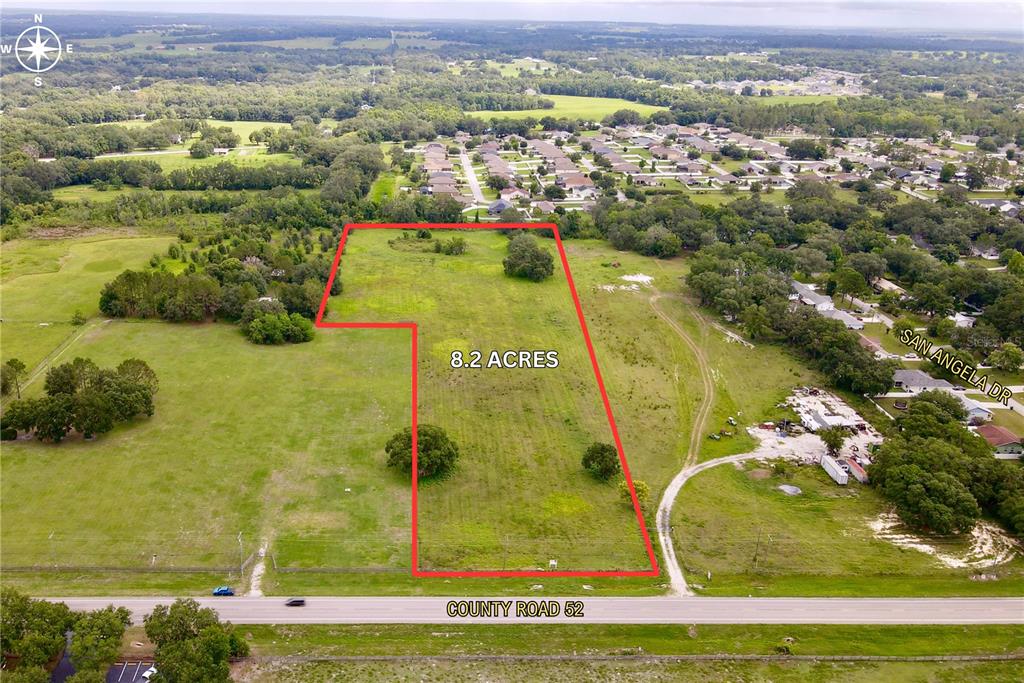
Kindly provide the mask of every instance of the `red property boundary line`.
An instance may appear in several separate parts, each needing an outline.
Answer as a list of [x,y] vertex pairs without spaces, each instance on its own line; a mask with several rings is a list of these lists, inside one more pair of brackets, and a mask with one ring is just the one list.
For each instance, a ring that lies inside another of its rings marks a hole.
[[[412,438],[412,575],[416,577],[461,578],[571,577],[656,577],[660,573],[650,537],[647,530],[594,349],[557,225],[550,223],[456,223],[449,224],[408,223],[382,223],[378,224],[345,224],[315,321],[315,327],[331,329],[408,329],[411,335],[411,402]],[[417,462],[418,390],[418,325],[414,322],[327,322],[323,320],[331,289],[339,268],[341,258],[349,233],[355,229],[425,229],[546,229],[552,231],[594,372],[647,553],[652,569],[633,571],[423,571],[418,568],[418,469]]]

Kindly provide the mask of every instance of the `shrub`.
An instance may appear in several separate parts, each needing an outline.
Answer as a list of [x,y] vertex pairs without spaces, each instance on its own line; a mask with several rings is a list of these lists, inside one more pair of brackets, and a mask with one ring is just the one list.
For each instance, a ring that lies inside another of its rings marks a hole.
[[610,444],[595,442],[587,448],[582,458],[582,466],[600,480],[606,481],[620,472],[620,463],[616,447]]
[[301,343],[311,341],[314,335],[314,329],[310,320],[296,313],[263,313],[254,318],[246,327],[247,338],[253,343],[273,345],[287,343]]
[[554,269],[552,256],[537,244],[536,238],[521,232],[510,241],[508,249],[508,255],[503,262],[505,275],[526,278],[536,282],[542,281],[553,274]]

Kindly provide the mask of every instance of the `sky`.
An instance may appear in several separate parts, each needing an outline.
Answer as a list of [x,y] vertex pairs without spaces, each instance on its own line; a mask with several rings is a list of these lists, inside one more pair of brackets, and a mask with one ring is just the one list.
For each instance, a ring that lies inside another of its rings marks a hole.
[[54,12],[60,9],[142,12],[174,12],[379,17],[392,19],[585,20],[745,26],[776,26],[798,28],[824,27],[854,29],[895,29],[1010,32],[1024,38],[1024,0],[627,0],[612,2],[577,0],[447,0],[440,2],[429,0],[378,0],[374,2],[339,0],[214,0],[27,0],[14,0],[11,4],[23,9]]

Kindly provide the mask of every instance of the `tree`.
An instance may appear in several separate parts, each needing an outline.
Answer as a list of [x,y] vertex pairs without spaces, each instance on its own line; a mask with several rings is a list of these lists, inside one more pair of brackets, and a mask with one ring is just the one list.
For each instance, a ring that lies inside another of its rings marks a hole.
[[835,457],[840,451],[842,446],[849,434],[845,429],[837,427],[832,427],[819,430],[815,433],[821,439],[825,446],[829,455]]
[[35,434],[39,440],[49,440],[58,444],[72,430],[74,419],[74,400],[72,396],[66,395],[54,395],[40,400],[35,415]]
[[[443,429],[437,426],[420,423],[417,427],[417,477],[422,478],[444,475],[454,468],[459,456],[459,449],[456,443],[451,440]],[[392,436],[384,447],[388,458],[387,465],[405,472],[412,472],[412,428],[407,428]]]
[[77,670],[105,670],[116,661],[121,649],[121,643],[125,630],[131,623],[131,612],[126,608],[109,606],[105,608],[83,614],[76,620],[70,648],[71,661]]
[[943,164],[940,171],[939,178],[940,182],[947,183],[951,181],[957,172],[957,165],[948,162]]
[[317,315],[323,292],[323,285],[314,279],[310,279],[301,284],[294,284],[286,283],[281,285],[280,292],[280,302],[288,313],[297,313],[307,318],[313,319]]
[[593,442],[586,450],[582,458],[582,466],[600,480],[606,481],[620,472],[620,463],[617,450],[612,444]]
[[21,381],[26,372],[26,367],[24,363],[16,358],[11,358],[4,363],[2,370],[6,389],[2,392],[4,396],[10,393],[10,389],[12,385],[16,392],[17,398],[21,398],[20,390],[21,386]]
[[790,156],[795,160],[810,159],[819,160],[824,158],[826,154],[826,148],[814,140],[800,138],[792,140],[788,143],[787,150]]
[[1014,343],[1010,342],[1005,342],[988,356],[987,363],[1003,371],[1011,373],[1018,372],[1024,365],[1024,351]]
[[920,408],[922,403],[929,403],[943,411],[948,417],[948,421],[959,422],[967,418],[967,412],[962,402],[954,395],[938,390],[926,390],[916,396],[913,403],[916,407],[909,412],[907,416],[913,416]]
[[313,322],[297,313],[288,314],[282,313],[264,313],[257,316],[244,326],[248,340],[256,344],[273,345],[288,343],[301,343],[311,341],[314,335]]
[[491,175],[486,180],[486,185],[490,188],[496,191],[500,191],[509,187],[510,186],[510,182],[505,176]]
[[546,198],[550,200],[558,200],[565,199],[566,195],[565,191],[562,187],[552,184],[544,187],[543,193]]
[[[5,655],[15,655],[19,657],[19,669],[43,666],[62,650],[65,644],[65,632],[72,627],[75,619],[66,604],[32,599],[12,588],[4,586],[0,592],[0,650]],[[7,681],[8,677],[6,671],[2,680]],[[50,680],[48,675],[44,680]]]
[[155,659],[160,678],[171,683],[219,683],[229,681],[229,658],[245,656],[249,653],[248,644],[238,636],[230,622],[220,623],[214,609],[202,608],[194,599],[178,599],[171,606],[159,605],[144,620],[146,635],[157,647]]
[[[642,511],[646,506],[650,497],[650,488],[643,480],[633,480],[634,487],[639,504]],[[619,481],[618,489],[621,497],[627,505],[632,506],[633,502],[629,487],[625,479]]]
[[117,374],[130,382],[144,386],[154,395],[157,391],[159,386],[159,382],[156,374],[146,362],[135,358],[131,358],[123,361],[117,366],[116,371]]
[[198,140],[191,145],[190,150],[190,157],[197,159],[202,159],[207,158],[214,153],[214,146],[209,141],[203,140]]
[[984,173],[977,165],[970,165],[966,167],[965,176],[965,183],[969,190],[977,190],[983,188],[986,182]]
[[894,467],[886,476],[883,492],[894,504],[900,517],[909,524],[928,529],[939,534],[961,533],[972,529],[981,513],[977,503],[965,486],[950,474],[943,472],[931,472],[911,463]]
[[50,367],[47,372],[44,383],[44,389],[49,396],[63,395],[73,395],[93,382],[99,371],[99,367],[90,359],[76,357],[72,362]]
[[72,424],[73,428],[87,438],[110,431],[114,425],[114,407],[111,401],[103,392],[91,388],[78,392],[74,397]]
[[158,649],[155,658],[160,680],[172,683],[225,683],[230,680],[230,639],[220,628],[212,627],[200,632],[197,637],[179,642],[173,642]]
[[891,330],[891,334],[898,339],[900,339],[906,331],[913,333],[915,329],[915,323],[907,317],[901,317],[894,320]]
[[752,304],[743,310],[740,317],[744,331],[751,339],[758,340],[771,329],[770,318],[764,306],[758,306]]
[[[19,662],[19,666],[16,670],[10,671],[4,671],[3,678],[4,683],[51,683],[51,673],[41,666],[29,666]],[[71,681],[70,677],[67,681]]]
[[86,669],[82,669],[77,671],[65,680],[65,683],[106,683],[107,679],[106,670]]
[[836,292],[842,295],[848,295],[852,297],[867,291],[868,287],[864,277],[861,273],[851,268],[846,267],[842,267],[835,272],[834,277],[836,285]]
[[550,253],[540,247],[533,236],[520,232],[509,243],[507,256],[503,261],[503,265],[505,274],[512,277],[523,277],[538,282],[552,275],[554,271],[553,258]]
[[913,300],[914,309],[927,313],[930,317],[947,315],[953,311],[953,299],[941,285],[924,282],[919,282],[912,288],[911,293]]
[[881,255],[873,253],[860,252],[848,255],[843,262],[843,265],[856,271],[862,275],[865,280],[869,283],[873,282],[884,275],[886,268],[886,261]]

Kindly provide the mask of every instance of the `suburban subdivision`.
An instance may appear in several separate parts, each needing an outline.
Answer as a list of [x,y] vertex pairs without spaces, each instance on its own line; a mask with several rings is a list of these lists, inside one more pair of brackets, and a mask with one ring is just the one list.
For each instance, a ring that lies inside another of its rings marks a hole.
[[749,2],[581,4],[475,3],[311,3],[292,9],[259,3],[159,3],[139,9],[101,1],[1,9],[0,69],[0,682],[536,681],[1019,681],[1024,655],[1024,9],[1012,3],[879,2],[874,5]]

